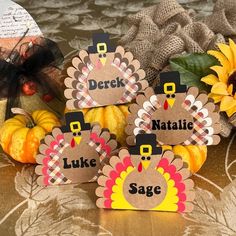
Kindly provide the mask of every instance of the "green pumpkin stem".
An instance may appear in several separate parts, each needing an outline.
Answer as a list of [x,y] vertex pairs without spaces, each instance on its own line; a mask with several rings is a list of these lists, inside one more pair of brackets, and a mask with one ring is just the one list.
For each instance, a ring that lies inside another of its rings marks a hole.
[[36,125],[33,118],[29,112],[27,112],[24,110],[20,108],[12,108],[11,110],[13,114],[17,114],[22,115],[26,118],[26,127],[28,128],[32,128]]

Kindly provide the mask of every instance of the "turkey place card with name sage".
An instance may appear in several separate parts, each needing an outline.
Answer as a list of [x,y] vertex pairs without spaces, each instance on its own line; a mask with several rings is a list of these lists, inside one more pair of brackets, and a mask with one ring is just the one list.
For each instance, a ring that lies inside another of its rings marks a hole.
[[37,180],[37,183],[42,186],[75,183],[82,183],[95,181],[100,170],[110,155],[116,153],[117,142],[107,129],[101,129],[100,124],[95,124],[85,123],[82,112],[71,112],[65,114],[66,124],[60,128],[54,128],[51,134],[47,135],[39,148],[40,154],[37,155],[36,160],[39,165],[36,168],[36,174],[40,175]]
[[138,134],[136,137],[136,146],[131,147],[129,150],[125,149],[120,149],[118,156],[111,156],[109,165],[105,165],[102,170],[102,174],[98,177],[98,183],[99,187],[95,190],[98,197],[97,204],[98,208],[117,209],[144,210],[179,212],[191,212],[193,209],[193,203],[195,196],[193,180],[189,179],[191,174],[186,165],[180,157],[174,155],[172,151],[166,151],[162,152],[162,148],[156,146],[156,134]]
[[65,90],[64,94],[67,100],[66,105],[68,109],[78,109],[103,106],[108,105],[129,103],[135,98],[138,92],[142,91],[149,85],[145,77],[145,72],[140,67],[140,62],[134,58],[132,52],[126,52],[122,46],[113,47],[109,39],[109,34],[103,33],[94,34],[93,39],[93,45],[88,47],[88,51],[81,50],[78,55],[72,59],[70,64],[65,70],[66,77],[64,82],[67,89]]
[[128,117],[128,124],[126,128],[127,138],[127,143],[130,145],[134,145],[135,141],[135,136],[140,133],[154,133],[157,137],[157,142],[161,145],[217,145],[220,141],[220,136],[218,135],[221,129],[219,121],[220,117],[213,102],[209,100],[207,94],[199,92],[198,88],[194,87],[187,88],[187,86],[180,83],[180,74],[177,72],[160,73],[160,85],[155,88],[154,92],[152,88],[147,88],[144,92],[138,95],[136,99],[136,103],[129,105],[130,114]]

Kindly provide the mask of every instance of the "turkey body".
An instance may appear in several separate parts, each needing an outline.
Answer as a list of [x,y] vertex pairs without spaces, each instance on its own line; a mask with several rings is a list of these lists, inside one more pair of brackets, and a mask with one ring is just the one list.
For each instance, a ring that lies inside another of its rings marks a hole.
[[[168,107],[165,111],[164,107],[165,99],[165,95],[159,95],[158,99],[161,106],[161,108],[156,110],[153,114],[151,119],[155,121],[159,120],[160,122],[160,126],[165,128],[162,128],[154,130],[153,124],[152,127],[152,132],[156,134],[157,136],[158,142],[161,144],[166,144],[173,145],[175,144],[175,140],[178,139],[180,143],[184,142],[186,140],[190,137],[193,132],[193,126],[194,120],[190,112],[183,108],[182,106],[184,102],[186,95],[187,94],[177,94],[176,96],[176,100],[173,106],[174,107]],[[182,124],[186,121],[188,121],[188,125],[191,121],[192,125],[192,129],[185,129],[178,124]],[[168,130],[168,123],[171,123],[172,128]],[[168,131],[168,135],[166,135],[166,131]],[[174,124],[176,123],[177,125]]]
[[157,206],[165,199],[167,186],[166,182],[163,176],[158,172],[154,169],[150,169],[147,171],[137,172],[139,171],[135,170],[128,175],[124,182],[123,189],[124,195],[126,199],[134,208],[138,209],[142,209],[146,210],[154,208]]
[[103,53],[93,52],[89,53],[85,50],[81,50],[78,55],[71,60],[72,65],[66,69],[66,76],[64,83],[67,88],[64,92],[66,98],[68,99],[66,105],[68,109],[78,109],[110,105],[113,104],[122,104],[131,102],[136,97],[137,93],[148,87],[148,83],[145,77],[145,72],[140,67],[140,62],[133,57],[132,53],[126,52],[124,48],[120,46],[118,46],[115,51]]
[[[116,104],[118,100],[122,97],[124,92],[123,79],[122,73],[115,67],[110,64],[107,64],[101,68],[95,68],[89,73],[87,85],[89,93],[89,94],[93,100],[94,100],[99,104]],[[93,86],[90,85],[95,85]]]
[[[89,144],[90,130],[86,131],[81,131],[81,136],[82,138],[80,144],[76,143],[74,147],[69,146],[65,149],[64,150],[62,154],[62,160],[59,165],[60,169],[61,169],[61,173],[73,183],[78,183],[78,179],[80,183],[81,182],[87,182],[93,179],[93,177],[97,175],[98,171],[101,166],[99,159],[99,155],[95,149],[90,147]],[[72,133],[65,133],[65,139],[68,140],[73,140],[73,136],[74,137]]]

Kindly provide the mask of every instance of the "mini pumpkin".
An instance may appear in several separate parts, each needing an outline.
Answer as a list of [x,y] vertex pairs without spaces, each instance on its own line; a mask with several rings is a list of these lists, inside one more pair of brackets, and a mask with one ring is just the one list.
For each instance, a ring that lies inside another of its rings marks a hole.
[[186,146],[178,145],[171,147],[173,146],[169,146],[165,145],[163,147],[164,150],[171,150],[175,153],[173,154],[180,156],[186,162],[187,162],[192,173],[194,173],[198,172],[203,165],[206,160],[207,156],[207,146],[196,146],[192,145]]
[[[106,128],[110,130],[110,132],[116,135],[116,139],[122,146],[126,146],[126,138],[125,129],[124,131],[126,124],[126,118],[129,113],[128,109],[128,105],[108,105],[110,106],[91,108],[86,108],[81,110],[84,114],[85,121],[89,123],[98,122],[101,126],[102,128]],[[66,108],[65,112],[69,111]]]
[[51,132],[53,127],[61,125],[57,117],[52,113],[48,111],[44,110],[37,110],[32,113],[32,116],[22,110],[17,108],[16,113],[22,113],[13,117],[4,122],[0,129],[0,143],[5,153],[9,154],[13,159],[22,163],[36,163],[35,157],[38,152],[38,148],[41,140],[44,138],[47,133]]

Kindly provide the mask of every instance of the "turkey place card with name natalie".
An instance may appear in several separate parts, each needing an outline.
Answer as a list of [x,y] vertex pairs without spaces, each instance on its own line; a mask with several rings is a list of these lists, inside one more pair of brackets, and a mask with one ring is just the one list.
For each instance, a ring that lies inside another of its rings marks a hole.
[[128,117],[128,124],[126,128],[127,138],[127,143],[130,145],[134,145],[135,141],[135,136],[140,133],[154,133],[157,137],[157,142],[161,145],[217,145],[220,141],[220,136],[218,135],[221,129],[219,121],[220,117],[213,102],[209,100],[207,94],[199,92],[198,88],[194,87],[187,88],[187,86],[180,83],[180,76],[178,72],[168,72],[160,74],[160,85],[156,87],[154,92],[152,88],[148,88],[142,93],[137,96],[136,103],[129,105],[130,114]]
[[96,203],[99,208],[116,209],[143,210],[178,212],[191,212],[193,209],[193,202],[195,197],[194,184],[190,178],[190,172],[181,158],[174,155],[172,151],[168,151],[162,152],[162,148],[156,146],[156,138],[155,134],[138,134],[136,137],[136,146],[131,147],[129,150],[125,149],[120,149],[118,156],[112,156],[109,161],[109,165],[105,165],[102,170],[102,174],[98,177],[98,183],[99,187],[96,190],[96,195],[99,197]]
[[78,109],[103,106],[108,105],[129,103],[136,97],[137,93],[144,90],[148,86],[148,82],[145,79],[145,74],[144,70],[140,69],[140,62],[134,58],[132,52],[126,52],[122,46],[113,47],[109,39],[109,34],[103,33],[93,35],[93,45],[88,47],[88,51],[81,50],[77,56],[73,58],[70,65],[66,70],[66,77],[64,82],[67,89],[65,90],[64,94],[67,100],[66,105],[68,109]]
[[59,128],[54,128],[51,134],[47,135],[39,148],[40,154],[37,155],[36,160],[39,165],[36,168],[36,174],[40,175],[37,180],[37,183],[42,186],[56,185],[60,184],[79,183],[95,181],[99,172],[109,156],[116,153],[117,142],[107,129],[101,129],[100,124],[95,124],[85,123],[82,112],[71,112],[65,114],[66,124]]

